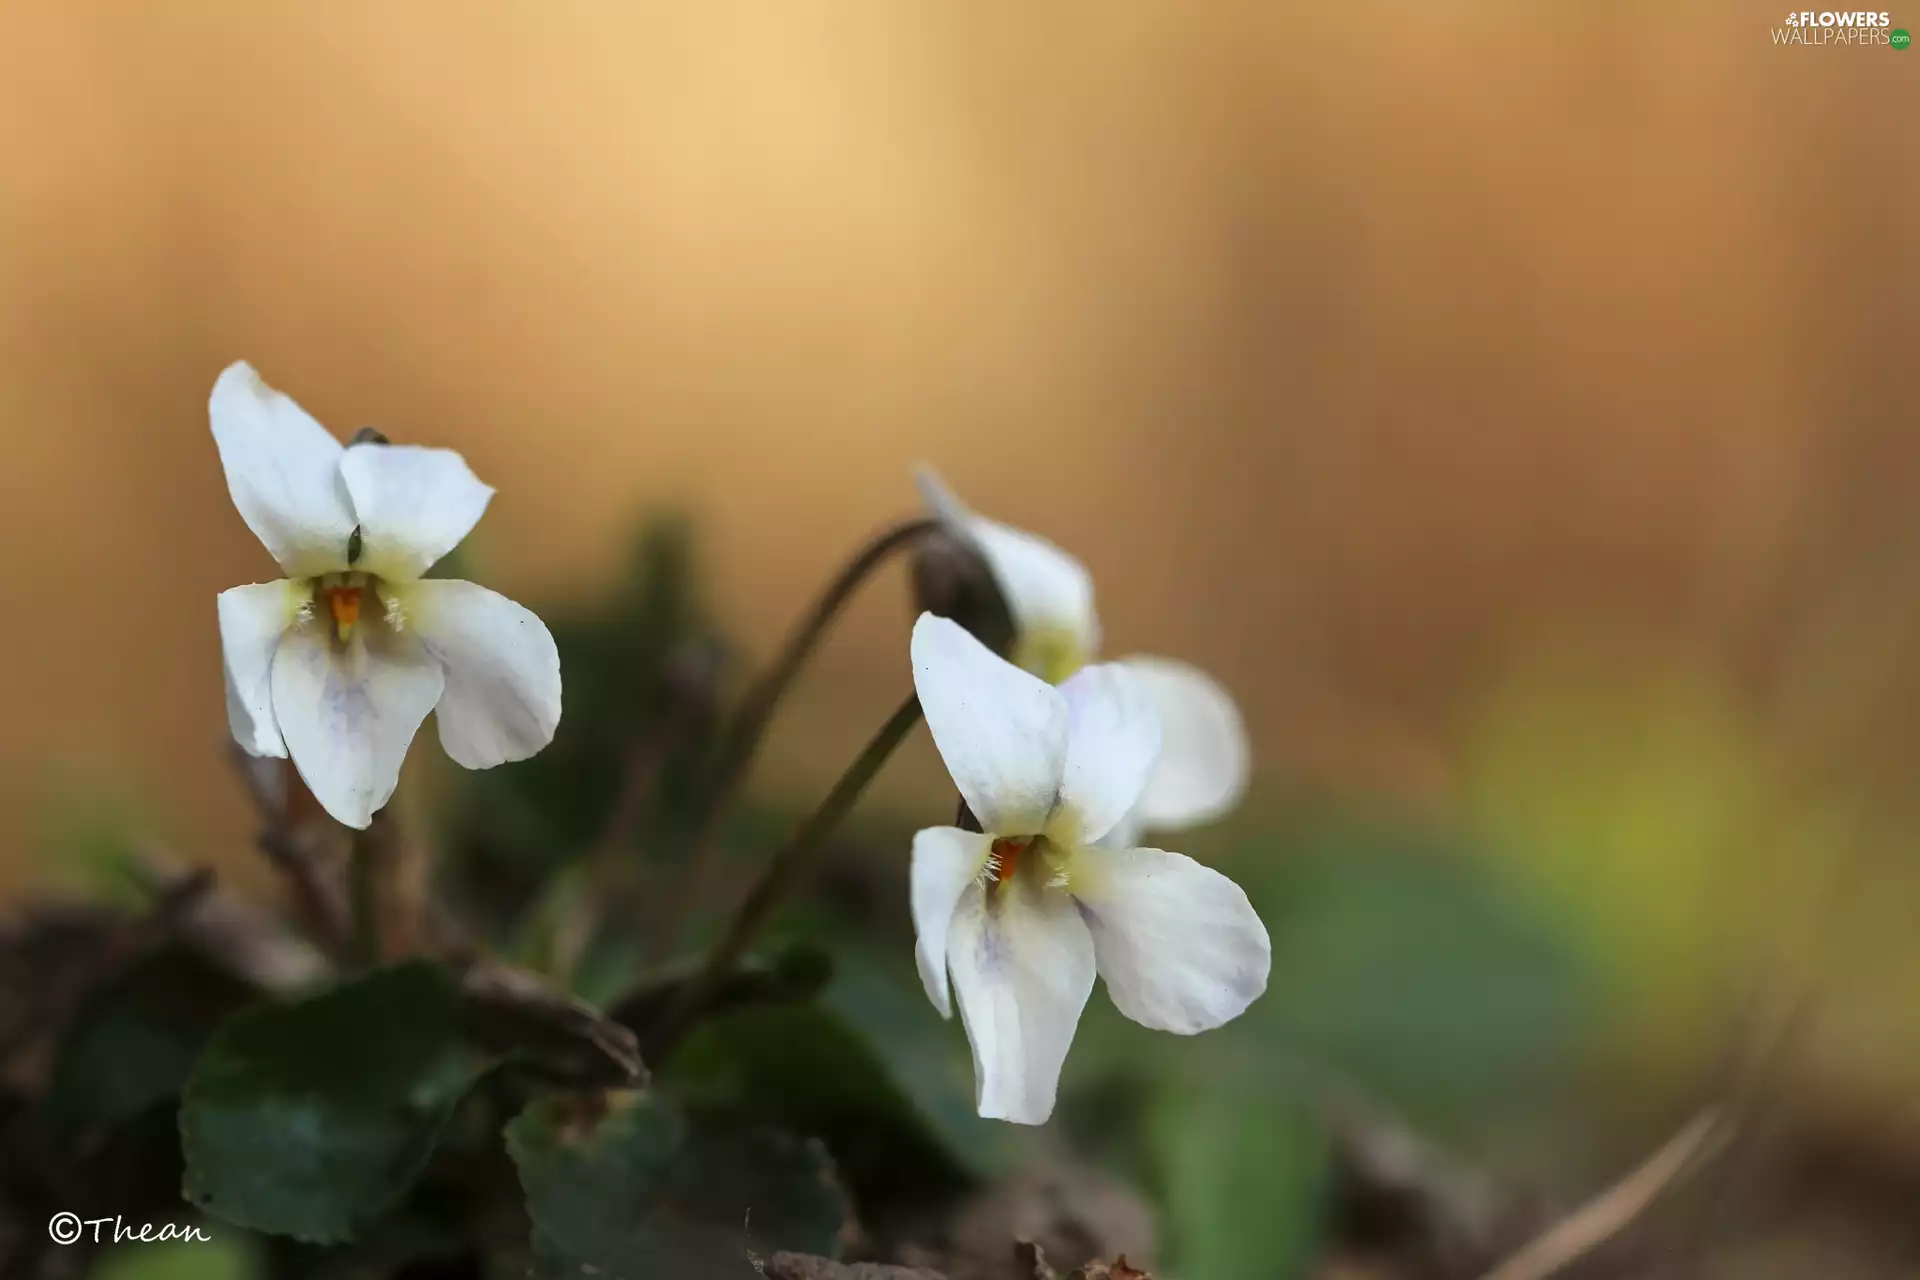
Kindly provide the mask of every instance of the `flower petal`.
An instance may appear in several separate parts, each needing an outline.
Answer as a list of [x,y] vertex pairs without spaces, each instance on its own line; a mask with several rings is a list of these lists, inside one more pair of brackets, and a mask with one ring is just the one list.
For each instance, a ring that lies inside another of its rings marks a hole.
[[916,469],[916,480],[931,514],[953,535],[967,540],[980,551],[1005,596],[1016,626],[1024,637],[1049,636],[1063,637],[1082,663],[1099,651],[1100,630],[1095,610],[1091,575],[1077,559],[1046,539],[975,514],[928,467]]
[[396,592],[404,618],[445,671],[445,690],[436,710],[440,739],[449,757],[468,769],[481,769],[533,756],[551,741],[560,718],[562,686],[558,652],[550,632],[539,617],[509,598],[469,582],[454,580],[425,580],[405,585]]
[[1094,944],[1071,899],[1061,892],[1032,887],[1015,877],[989,893],[978,883],[965,890],[951,921],[948,962],[974,1059],[979,1115],[1024,1124],[1044,1124],[1053,1110],[1059,1076],[1095,975]]
[[1139,805],[1137,805],[1104,835],[1091,843],[1108,850],[1126,850],[1138,846],[1144,833],[1144,826],[1139,817]]
[[1162,749],[1158,715],[1143,685],[1117,663],[1084,668],[1059,688],[1069,708],[1068,750],[1060,798],[1078,820],[1081,840],[1096,841],[1122,821],[1139,801]]
[[386,579],[405,581],[416,579],[463,540],[483,514],[495,490],[478,480],[459,453],[451,450],[364,442],[348,449],[339,466],[354,505],[362,535],[362,550],[355,566]]
[[961,794],[986,831],[998,834],[1032,834],[1041,831],[1057,797],[1066,758],[1068,713],[1059,691],[997,656],[956,623],[924,612],[915,623],[910,647],[916,689],[933,738]]
[[1162,732],[1161,757],[1135,812],[1140,824],[1148,828],[1177,829],[1216,819],[1231,810],[1244,794],[1250,770],[1250,750],[1244,723],[1230,694],[1206,673],[1186,663],[1156,657],[1132,656],[1121,662],[1142,683],[1157,709]]
[[911,906],[916,935],[916,964],[927,994],[944,1019],[951,1017],[947,964],[948,935],[959,899],[969,887],[977,884],[991,848],[992,837],[952,827],[921,829],[913,839],[911,869]]
[[339,442],[289,397],[268,387],[248,363],[236,362],[219,375],[209,401],[210,423],[233,501],[245,522],[290,576],[305,577],[346,568],[347,546],[357,519],[339,470],[343,451]]
[[301,602],[301,583],[294,579],[231,588],[216,597],[223,654],[230,728],[237,743],[251,755],[285,758],[288,752],[272,711],[271,670],[274,653],[283,635],[295,622]]
[[323,626],[302,626],[284,635],[272,663],[273,710],[292,759],[306,785],[329,814],[348,827],[364,828],[392,794],[407,750],[419,726],[441,696],[444,680],[441,667],[417,645],[397,644],[382,652],[362,647],[339,651]]
[[1100,971],[1116,1006],[1130,1019],[1151,1028],[1190,1035],[1219,1026],[1242,1013],[1266,988],[1271,959],[1268,933],[1238,884],[1186,856],[1154,849],[1083,850],[1072,869],[1069,888],[1092,935]]

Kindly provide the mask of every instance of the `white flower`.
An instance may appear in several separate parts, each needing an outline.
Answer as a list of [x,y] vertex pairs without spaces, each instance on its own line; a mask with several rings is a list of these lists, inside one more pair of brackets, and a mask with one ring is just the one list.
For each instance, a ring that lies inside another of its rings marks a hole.
[[1160,748],[1157,716],[1140,679],[1124,664],[1090,665],[1056,688],[995,655],[953,621],[921,614],[910,646],[917,692],[936,745],[982,832],[946,827],[921,830],[912,844],[911,892],[918,969],[928,995],[943,1016],[950,1016],[949,973],[973,1052],[980,1115],[1027,1124],[1043,1123],[1052,1112],[1059,1073],[1097,970],[1120,1012],[1146,1026],[1188,1035],[1218,1026],[1242,1013],[1265,989],[1270,965],[1269,936],[1244,894],[1231,880],[1180,854],[1147,848],[1107,848],[1096,844],[1137,805]]
[[484,768],[533,755],[551,740],[560,716],[561,680],[555,641],[538,617],[511,600],[474,584],[455,580],[421,580],[422,573],[456,546],[476,524],[493,494],[454,451],[377,443],[343,446],[290,398],[267,387],[250,366],[237,362],[220,374],[209,402],[212,429],[235,507],[289,577],[222,592],[218,604],[232,733],[250,754],[291,758],[310,791],[335,819],[361,829],[392,795],[408,746],[428,712],[437,710],[440,739],[450,757],[467,768]]
[[[1122,846],[1134,843],[1144,829],[1178,830],[1216,819],[1234,808],[1245,790],[1250,769],[1250,751],[1244,724],[1231,695],[1206,673],[1186,663],[1136,654],[1119,660],[1140,678],[1159,713],[1163,737],[1160,759],[1135,809],[1119,822],[1107,843]],[[947,532],[979,550],[1007,603],[1017,631],[1012,661],[1052,684],[1061,684],[1098,657],[1101,638],[1090,575],[1079,561],[1051,542],[971,512],[931,470],[922,467],[916,476],[929,511]]]

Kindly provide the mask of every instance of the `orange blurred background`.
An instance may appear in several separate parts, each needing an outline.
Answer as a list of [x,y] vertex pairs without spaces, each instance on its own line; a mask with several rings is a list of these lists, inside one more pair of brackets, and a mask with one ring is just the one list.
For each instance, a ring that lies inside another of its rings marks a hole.
[[[274,572],[228,503],[204,408],[218,369],[244,357],[343,436],[362,424],[460,450],[500,492],[474,543],[484,579],[537,607],[589,593],[615,571],[639,512],[666,503],[695,515],[722,618],[760,655],[859,538],[914,508],[909,465],[930,460],[979,508],[1073,548],[1094,568],[1112,645],[1180,655],[1214,670],[1245,702],[1267,799],[1293,788],[1358,790],[1524,831],[1529,759],[1587,726],[1580,699],[1509,717],[1510,690],[1573,684],[1602,712],[1638,695],[1653,718],[1613,736],[1632,765],[1727,748],[1742,796],[1679,887],[1570,873],[1547,896],[1617,898],[1624,933],[1694,940],[1733,900],[1713,868],[1782,866],[1752,917],[1783,951],[1776,907],[1831,877],[1825,854],[1744,860],[1781,778],[1827,802],[1831,778],[1885,777],[1871,803],[1872,863],[1920,894],[1899,801],[1920,708],[1920,397],[1904,364],[1920,334],[1920,52],[1776,47],[1776,10],[1756,3],[1088,4],[1000,9],[887,3],[142,5],[38,2],[0,6],[0,516],[10,575],[0,642],[0,891],[48,873],[32,853],[53,810],[128,805],[185,855],[255,875],[245,799],[226,771],[215,592]],[[773,743],[767,780],[794,787],[831,774],[906,683],[903,595],[879,590],[835,637]],[[1870,1005],[1837,1020],[1920,1052],[1920,1015]],[[1671,851],[1624,836],[1594,859],[1658,869]],[[924,742],[893,785],[936,776]],[[1894,954],[1874,934],[1851,935],[1882,973]]]

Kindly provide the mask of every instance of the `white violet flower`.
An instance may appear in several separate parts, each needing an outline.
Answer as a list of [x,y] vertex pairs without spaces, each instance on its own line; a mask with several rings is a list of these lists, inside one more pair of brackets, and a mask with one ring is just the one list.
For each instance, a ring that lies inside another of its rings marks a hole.
[[1160,726],[1144,682],[1121,663],[1085,667],[1057,688],[995,655],[957,623],[926,613],[918,618],[910,644],[916,689],[936,746],[982,832],[944,826],[918,831],[912,847],[911,891],[918,969],[927,993],[943,1016],[951,1016],[949,973],[973,1053],[980,1115],[1036,1125],[1050,1117],[1062,1064],[1098,971],[1120,1012],[1147,1027],[1188,1035],[1216,1027],[1239,1015],[1265,990],[1270,966],[1269,935],[1238,885],[1184,855],[1148,848],[1108,848],[1098,844],[1137,804],[1160,754]]
[[[1158,711],[1164,739],[1159,761],[1135,809],[1116,825],[1107,842],[1118,846],[1135,843],[1143,830],[1179,830],[1219,818],[1236,806],[1247,785],[1251,754],[1243,721],[1231,695],[1206,673],[1188,664],[1164,658],[1138,655],[1120,659],[1140,680]],[[1091,578],[1083,564],[1052,542],[973,513],[929,468],[921,467],[916,477],[929,512],[949,534],[975,548],[985,561],[1011,612],[1017,633],[1012,658],[1017,665],[1053,684],[1061,684],[1098,657],[1101,639]]]
[[410,742],[427,714],[437,709],[440,739],[449,756],[468,769],[531,757],[551,740],[561,713],[561,679],[555,642],[537,615],[497,593],[465,581],[421,578],[477,524],[493,493],[454,451],[366,441],[346,448],[290,398],[266,386],[248,364],[236,363],[220,374],[209,401],[212,430],[235,507],[288,577],[224,591],[217,598],[231,729],[240,745],[255,756],[290,757],[304,782],[328,813],[349,827],[364,828],[391,796]]

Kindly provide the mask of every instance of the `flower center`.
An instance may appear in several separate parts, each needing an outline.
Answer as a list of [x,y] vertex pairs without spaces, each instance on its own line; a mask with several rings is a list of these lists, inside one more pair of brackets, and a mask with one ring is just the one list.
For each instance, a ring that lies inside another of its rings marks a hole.
[[987,873],[990,883],[996,885],[1010,880],[1018,868],[1020,857],[1035,840],[1031,837],[1001,837],[992,842],[987,863]]
[[993,840],[982,876],[990,900],[995,899],[1017,874],[1022,875],[1028,888],[1063,889],[1068,887],[1068,849],[1045,834],[1027,836],[1000,837]]
[[313,611],[329,619],[335,639],[341,646],[352,643],[364,620],[380,619],[393,623],[392,607],[383,607],[377,579],[361,572],[352,571],[324,575],[314,580]]
[[1016,665],[1051,684],[1058,685],[1077,673],[1089,660],[1076,634],[1064,628],[1044,627],[1025,631],[1019,636],[1011,656]]

